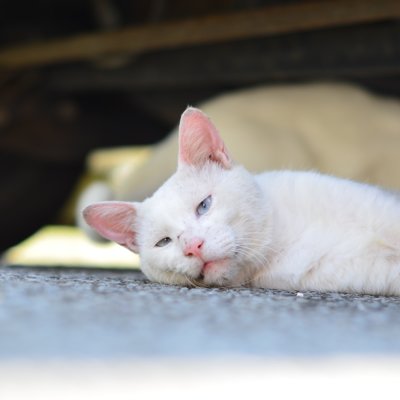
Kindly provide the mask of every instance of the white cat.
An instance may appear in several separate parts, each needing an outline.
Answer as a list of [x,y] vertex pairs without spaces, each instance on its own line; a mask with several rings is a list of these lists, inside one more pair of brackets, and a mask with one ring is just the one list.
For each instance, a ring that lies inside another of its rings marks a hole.
[[103,236],[141,254],[141,269],[151,280],[171,284],[217,286],[246,286],[292,290],[334,291],[392,295],[400,295],[400,198],[379,188],[313,172],[278,171],[253,175],[241,166],[234,164],[214,125],[199,109],[188,108],[181,117],[179,129],[179,162],[177,171],[149,198],[140,203],[121,202],[113,201],[96,203],[87,207],[83,213],[87,223]]

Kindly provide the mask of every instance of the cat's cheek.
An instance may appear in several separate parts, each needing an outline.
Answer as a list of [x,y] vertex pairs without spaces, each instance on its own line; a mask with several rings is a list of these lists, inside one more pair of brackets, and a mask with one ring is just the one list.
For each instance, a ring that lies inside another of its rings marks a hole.
[[146,277],[152,281],[157,282],[163,282],[164,280],[162,276],[160,276],[160,270],[154,262],[153,258],[146,249],[147,248],[142,249],[142,250],[140,254],[140,266],[142,271],[146,276]]
[[157,282],[159,281],[159,279],[158,275],[155,270],[152,269],[145,261],[141,260],[140,268],[143,273],[150,281]]
[[205,260],[209,261],[226,259],[234,257],[235,253],[235,249],[236,237],[235,232],[231,229],[229,225],[223,224],[211,226],[206,232],[207,239],[204,247],[204,251],[203,255]]

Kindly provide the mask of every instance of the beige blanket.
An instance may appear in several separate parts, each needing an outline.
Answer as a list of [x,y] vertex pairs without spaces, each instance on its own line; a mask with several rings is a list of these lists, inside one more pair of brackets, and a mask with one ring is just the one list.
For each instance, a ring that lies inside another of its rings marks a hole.
[[[396,190],[400,189],[400,101],[371,94],[359,87],[347,84],[313,83],[309,84],[269,86],[257,87],[224,94],[197,106],[209,115],[218,127],[234,159],[243,164],[250,170],[257,171],[286,168],[295,169],[313,169],[343,177],[379,185]],[[110,189],[108,197],[124,200],[141,200],[150,195],[176,169],[177,151],[177,134],[174,130],[163,142],[155,146],[147,153],[140,153],[140,162],[122,157],[114,161],[106,184]],[[103,200],[95,197],[85,198],[85,202]]]

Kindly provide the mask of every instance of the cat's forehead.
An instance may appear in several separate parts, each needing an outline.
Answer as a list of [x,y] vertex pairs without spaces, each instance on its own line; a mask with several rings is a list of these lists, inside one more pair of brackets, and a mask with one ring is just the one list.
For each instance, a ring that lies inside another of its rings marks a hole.
[[175,202],[179,199],[182,199],[184,201],[190,199],[196,192],[196,188],[207,186],[206,180],[202,179],[201,175],[197,174],[183,173],[180,171],[178,171],[155,192],[152,199],[156,202],[164,200],[167,200],[171,202]]
[[194,203],[201,201],[204,197],[209,195],[217,185],[223,171],[219,171],[214,167],[211,166],[208,168],[197,169],[193,168],[181,168],[156,191],[151,198],[145,201],[143,205],[147,212],[156,211],[160,213],[165,212],[171,214],[175,212],[182,212],[187,208],[192,208]]

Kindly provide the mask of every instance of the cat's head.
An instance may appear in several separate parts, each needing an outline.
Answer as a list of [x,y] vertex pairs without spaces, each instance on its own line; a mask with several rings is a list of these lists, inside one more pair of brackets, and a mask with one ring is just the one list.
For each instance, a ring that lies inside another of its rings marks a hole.
[[126,247],[132,251],[140,254],[142,271],[152,280],[165,283],[189,285],[201,283],[205,285],[234,286],[246,283],[265,260],[265,251],[268,246],[268,211],[262,193],[251,174],[242,167],[234,164],[226,148],[215,127],[205,114],[198,109],[188,108],[182,115],[179,128],[179,147],[178,168],[175,174],[160,187],[152,196],[141,203],[119,202],[102,202],[91,205],[84,210],[84,218],[99,234]]

